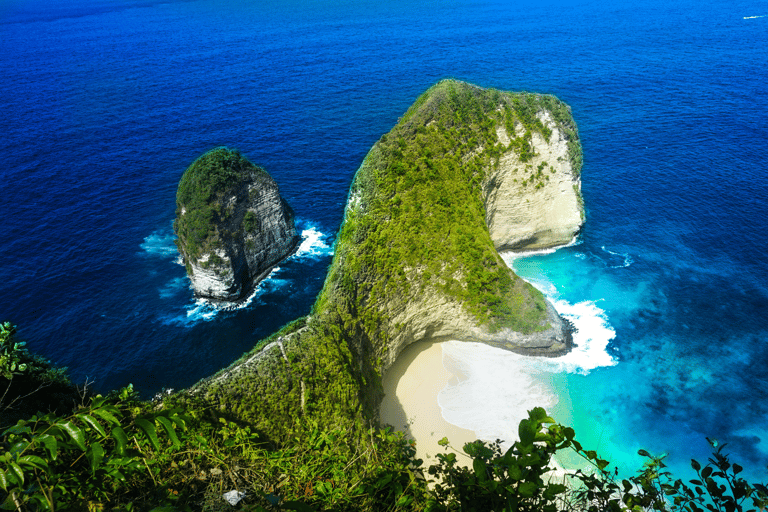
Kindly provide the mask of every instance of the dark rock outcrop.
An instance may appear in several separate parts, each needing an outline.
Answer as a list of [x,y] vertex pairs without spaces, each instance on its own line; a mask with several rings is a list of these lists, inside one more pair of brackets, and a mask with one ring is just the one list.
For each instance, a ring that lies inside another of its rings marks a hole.
[[198,158],[185,172],[180,181],[177,196],[177,214],[174,226],[178,238],[177,245],[182,256],[196,296],[218,301],[236,301],[243,298],[276,264],[294,251],[300,239],[295,227],[293,212],[280,195],[277,184],[266,171],[250,162],[236,151],[225,148],[217,148]]

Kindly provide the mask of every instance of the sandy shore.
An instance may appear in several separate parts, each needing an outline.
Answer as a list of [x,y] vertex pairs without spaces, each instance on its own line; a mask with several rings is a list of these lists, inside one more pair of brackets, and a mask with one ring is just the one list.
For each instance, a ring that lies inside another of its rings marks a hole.
[[381,406],[381,422],[392,426],[416,441],[417,457],[423,459],[425,467],[437,463],[436,454],[445,452],[445,448],[438,446],[438,441],[444,437],[448,438],[451,444],[460,454],[460,459],[469,464],[470,460],[461,450],[464,444],[478,439],[474,432],[451,424],[443,419],[437,399],[439,393],[451,379],[453,384],[462,375],[453,375],[443,367],[441,342],[417,342],[406,348],[383,378],[384,391],[386,395]]

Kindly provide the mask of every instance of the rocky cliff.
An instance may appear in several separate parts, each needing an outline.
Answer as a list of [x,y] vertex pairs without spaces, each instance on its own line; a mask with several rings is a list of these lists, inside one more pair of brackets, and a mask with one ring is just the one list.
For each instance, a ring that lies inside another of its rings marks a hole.
[[[486,220],[491,237],[497,250],[527,251],[548,248],[569,243],[580,229],[584,219],[583,205],[580,190],[581,153],[576,128],[570,115],[563,104],[547,98],[546,105],[539,105],[534,115],[534,124],[540,129],[532,131],[520,122],[499,124],[496,129],[499,143],[509,148],[513,140],[529,140],[530,151],[506,151],[499,156],[498,163],[490,168],[484,184]],[[527,94],[524,98],[532,97],[535,106],[542,98]]]
[[286,425],[306,415],[326,422],[340,415],[376,420],[381,396],[380,379],[406,345],[422,340],[451,339],[482,342],[529,355],[560,355],[570,350],[570,329],[540,292],[514,274],[499,256],[498,249],[526,250],[568,244],[577,233],[583,220],[579,179],[581,152],[577,132],[568,107],[554,97],[486,89],[448,79],[427,90],[402,117],[399,123],[373,146],[354,178],[328,276],[311,314],[266,340],[240,361],[191,389],[278,437]]
[[177,193],[177,208],[174,228],[178,237],[177,245],[182,256],[196,296],[219,301],[236,301],[243,298],[278,262],[290,254],[298,244],[299,238],[295,228],[292,210],[281,197],[276,183],[266,171],[254,165],[236,151],[225,148],[217,148],[198,158],[185,172],[180,181]]

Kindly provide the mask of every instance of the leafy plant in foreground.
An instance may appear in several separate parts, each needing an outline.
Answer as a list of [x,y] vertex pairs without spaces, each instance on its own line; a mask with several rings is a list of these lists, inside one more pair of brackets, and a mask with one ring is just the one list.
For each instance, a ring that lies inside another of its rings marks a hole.
[[[0,457],[0,487],[6,494],[2,507],[22,511],[31,506],[33,510],[50,510],[85,509],[85,504],[110,501],[128,483],[128,479],[137,472],[147,472],[154,478],[147,455],[148,450],[159,451],[161,446],[159,433],[164,432],[175,448],[180,445],[176,429],[186,429],[186,420],[179,410],[169,410],[135,415],[125,406],[126,400],[116,403],[98,395],[85,407],[68,416],[59,417],[52,413],[32,416],[29,420],[20,421],[2,434],[4,452]],[[130,388],[126,388],[121,393],[123,400],[130,396]]]
[[[768,488],[762,484],[751,484],[739,475],[743,469],[739,464],[731,463],[722,450],[725,445],[717,446],[705,467],[695,460],[690,462],[698,478],[689,480],[690,485],[679,479],[673,481],[663,461],[664,456],[653,456],[643,449],[638,452],[646,461],[638,474],[618,481],[617,471],[608,470],[609,462],[599,457],[596,452],[584,449],[575,439],[573,429],[556,424],[542,408],[535,408],[519,425],[519,440],[503,454],[498,441],[489,445],[481,440],[466,444],[463,451],[473,459],[472,468],[460,466],[454,453],[438,454],[439,463],[429,469],[430,474],[439,478],[433,496],[429,500],[427,510],[444,511],[530,511],[553,512],[558,510],[594,512],[611,511],[749,512],[764,511],[768,505]],[[588,463],[586,468],[564,473],[564,477],[554,477],[553,455],[561,449],[572,449]],[[447,438],[439,443],[448,447]]]

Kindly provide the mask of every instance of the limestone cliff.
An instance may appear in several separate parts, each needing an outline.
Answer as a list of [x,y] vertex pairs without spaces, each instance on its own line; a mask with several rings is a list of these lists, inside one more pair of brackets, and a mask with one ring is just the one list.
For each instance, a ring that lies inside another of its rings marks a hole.
[[542,249],[569,243],[580,229],[584,218],[580,179],[581,156],[576,129],[572,119],[562,111],[564,105],[549,101],[552,111],[545,109],[535,111],[535,118],[543,129],[530,132],[521,122],[512,122],[514,133],[509,133],[507,123],[497,126],[497,136],[500,143],[508,147],[514,139],[529,138],[531,151],[523,154],[517,151],[507,151],[500,155],[497,165],[490,168],[484,184],[486,220],[491,237],[498,251],[510,250],[517,251]]
[[185,172],[180,181],[177,193],[177,215],[174,227],[178,237],[177,244],[182,256],[196,296],[221,301],[235,301],[240,299],[278,263],[295,249],[299,240],[295,227],[292,210],[281,197],[276,183],[264,170],[254,165],[236,151],[225,148],[216,148],[197,159]]
[[529,355],[560,355],[570,349],[570,329],[543,295],[508,269],[497,249],[525,249],[555,246],[570,242],[581,226],[583,216],[579,177],[581,153],[577,132],[567,106],[554,97],[486,89],[448,79],[427,90],[402,117],[399,123],[373,146],[354,178],[328,277],[309,317],[300,320],[258,345],[251,354],[191,390],[278,437],[299,414],[325,421],[344,415],[375,421],[381,397],[380,379],[406,345],[422,340],[451,339],[482,342]]
[[579,179],[581,155],[577,132],[568,108],[553,96],[505,93],[447,79],[421,96],[397,125],[374,146],[358,172],[352,186],[345,221],[336,246],[336,256],[319,303],[326,297],[347,307],[346,323],[360,322],[384,373],[404,347],[417,340],[452,339],[482,342],[524,354],[537,355],[559,355],[569,350],[570,334],[567,326],[541,293],[515,275],[501,259],[496,249],[540,249],[569,243],[579,231],[583,218]]

